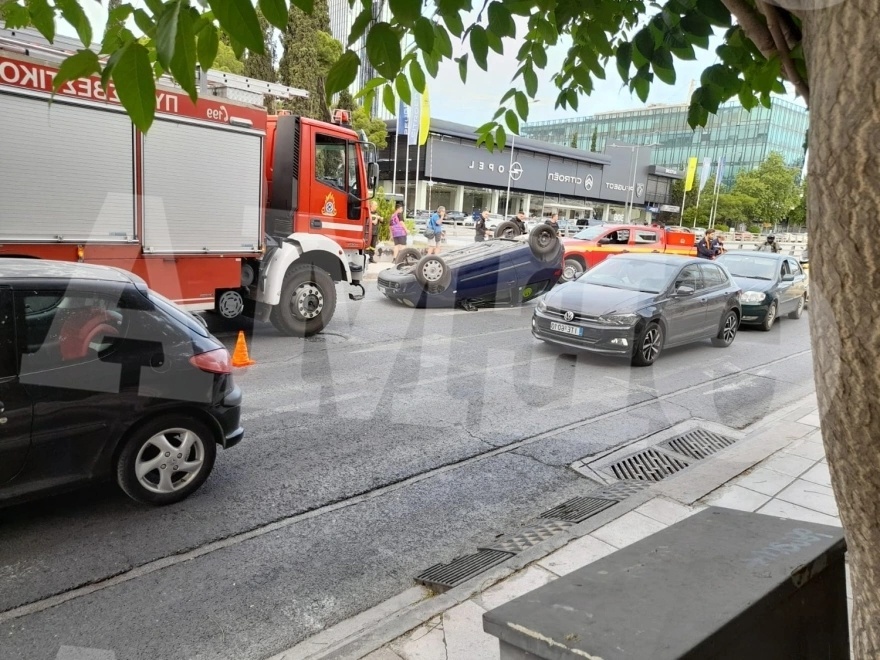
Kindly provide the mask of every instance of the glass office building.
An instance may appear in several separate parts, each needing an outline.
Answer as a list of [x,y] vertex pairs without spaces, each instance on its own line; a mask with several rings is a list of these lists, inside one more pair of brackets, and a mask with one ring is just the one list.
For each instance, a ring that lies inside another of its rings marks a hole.
[[729,102],[721,106],[717,115],[710,115],[706,127],[693,130],[687,125],[688,105],[652,105],[639,109],[602,113],[587,117],[527,123],[522,130],[523,136],[556,144],[590,150],[594,132],[596,137],[595,151],[604,152],[607,140],[616,140],[633,144],[655,144],[651,164],[682,170],[690,157],[697,157],[700,163],[710,157],[714,166],[722,155],[725,159],[724,184],[731,185],[739,172],[756,168],[773,152],[780,152],[788,166],[802,169],[805,161],[805,148],[808,114],[805,108],[781,98],[773,98],[770,109],[760,105],[749,113],[738,102]]

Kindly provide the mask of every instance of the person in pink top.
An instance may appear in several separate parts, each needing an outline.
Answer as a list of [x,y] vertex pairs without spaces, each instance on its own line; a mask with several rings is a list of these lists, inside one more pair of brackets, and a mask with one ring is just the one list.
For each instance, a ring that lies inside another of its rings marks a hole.
[[406,246],[408,233],[402,217],[403,211],[403,204],[397,203],[393,214],[390,220],[390,229],[393,242],[393,258],[396,259],[402,247]]

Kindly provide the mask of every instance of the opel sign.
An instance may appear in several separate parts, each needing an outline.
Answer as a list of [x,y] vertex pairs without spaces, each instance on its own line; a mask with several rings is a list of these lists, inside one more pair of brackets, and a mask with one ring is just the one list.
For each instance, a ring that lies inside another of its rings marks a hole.
[[515,181],[519,180],[523,173],[523,169],[520,163],[516,161],[511,164],[509,175],[511,180]]

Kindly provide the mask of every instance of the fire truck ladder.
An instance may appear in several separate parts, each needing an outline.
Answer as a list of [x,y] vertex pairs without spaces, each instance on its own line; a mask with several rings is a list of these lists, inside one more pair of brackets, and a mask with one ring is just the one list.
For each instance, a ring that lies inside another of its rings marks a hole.
[[[201,76],[201,71],[197,66],[196,77],[200,87],[200,93],[204,95],[208,94],[260,105],[265,97],[288,99],[299,97],[308,97],[309,93],[305,90],[216,70],[209,70],[205,76]],[[59,62],[83,48],[80,40],[57,35],[52,43],[35,30],[0,28],[0,50],[9,50],[40,59]],[[171,76],[163,75],[159,80],[163,85],[181,88]],[[100,52],[100,45],[94,43],[90,48],[96,53]]]

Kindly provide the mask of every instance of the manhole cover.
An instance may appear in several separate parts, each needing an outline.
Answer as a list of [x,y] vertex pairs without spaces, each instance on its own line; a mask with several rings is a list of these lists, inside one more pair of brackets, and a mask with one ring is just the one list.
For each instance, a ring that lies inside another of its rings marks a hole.
[[622,481],[602,488],[591,493],[592,497],[621,501],[646,489],[652,485],[648,482],[640,481]]
[[708,431],[698,429],[671,439],[661,443],[660,446],[685,456],[698,460],[703,459],[735,443],[736,440]]
[[610,498],[606,499],[586,496],[588,497],[577,497],[567,501],[541,514],[542,518],[566,521],[573,523],[579,523],[596,514],[616,504],[617,500]]
[[446,564],[438,564],[429,568],[415,578],[417,582],[441,592],[444,592],[458,585],[500,563],[510,558],[513,553],[492,549],[481,549],[477,553],[457,558]]
[[535,545],[570,527],[573,523],[560,520],[553,520],[524,529],[485,548],[480,549],[504,551],[515,554]]
[[652,449],[646,449],[612,464],[608,468],[616,478],[623,480],[659,481],[689,466],[688,462],[675,458]]

